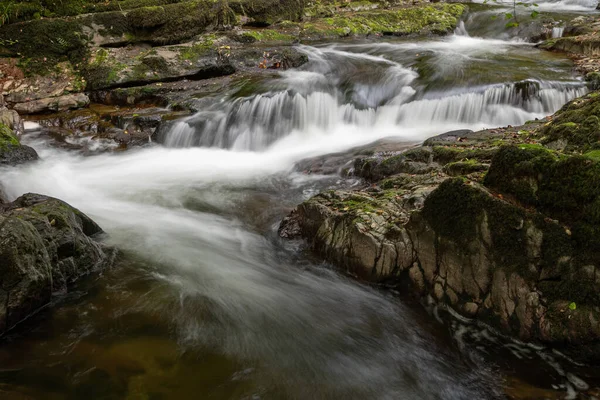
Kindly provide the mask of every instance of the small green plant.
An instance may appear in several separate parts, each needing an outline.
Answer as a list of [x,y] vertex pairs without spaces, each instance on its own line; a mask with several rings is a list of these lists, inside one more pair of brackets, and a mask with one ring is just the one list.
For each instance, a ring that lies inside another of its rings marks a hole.
[[[505,26],[507,28],[519,27],[519,22],[517,10],[517,6],[521,6],[527,8],[538,7],[538,4],[534,3],[527,3],[520,1],[512,0],[512,12],[505,12],[501,14],[507,22]],[[534,9],[530,14],[530,18],[535,18],[539,15],[538,11]],[[502,3],[498,0],[491,0],[492,1],[497,4]],[[492,19],[497,19],[499,16],[493,16]],[[490,0],[485,0],[484,4],[488,3]]]
[[8,23],[10,19],[10,14],[13,7],[14,2],[12,0],[10,1],[5,1],[0,3],[0,26],[2,26]]

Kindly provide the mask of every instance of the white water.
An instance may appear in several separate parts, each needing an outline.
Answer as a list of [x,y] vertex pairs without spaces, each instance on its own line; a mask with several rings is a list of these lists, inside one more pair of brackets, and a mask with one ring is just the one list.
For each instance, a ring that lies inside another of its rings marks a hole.
[[[536,10],[540,11],[555,12],[570,11],[587,12],[595,10],[598,4],[598,0],[564,0],[544,1],[524,0],[523,3],[538,4],[534,6]],[[513,3],[511,0],[499,0],[494,2],[512,7]],[[481,3],[487,2],[484,0],[475,0],[472,2]]]
[[[259,151],[275,146],[278,153],[290,151],[297,155],[325,153],[373,141],[387,136],[398,136],[410,141],[421,140],[434,134],[455,129],[480,129],[498,126],[522,124],[526,121],[552,114],[568,101],[586,93],[587,89],[581,82],[540,81],[532,80],[520,83],[504,83],[439,90],[420,90],[419,73],[393,60],[409,52],[430,52],[441,76],[450,76],[467,64],[476,62],[487,54],[504,54],[515,48],[530,47],[529,44],[490,40],[457,35],[447,40],[418,43],[392,43],[346,46],[342,50],[336,46],[320,48],[302,47],[312,60],[308,71],[284,73],[279,84],[286,87],[246,98],[234,99],[224,104],[220,101],[213,106],[176,125],[162,141],[169,147],[212,147]],[[369,77],[360,75],[365,63],[374,69]],[[357,51],[366,49],[376,54],[365,54]]]
[[564,27],[553,27],[552,30],[552,38],[559,38],[563,37],[564,29]]

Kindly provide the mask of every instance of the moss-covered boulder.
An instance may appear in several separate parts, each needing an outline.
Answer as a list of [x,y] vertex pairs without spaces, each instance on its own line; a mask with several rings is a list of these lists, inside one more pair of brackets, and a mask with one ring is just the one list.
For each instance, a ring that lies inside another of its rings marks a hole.
[[221,11],[217,2],[206,0],[196,0],[162,6],[138,8],[127,13],[126,17],[132,34],[138,39],[156,44],[173,44],[187,40],[205,31],[210,27],[217,25]]
[[541,134],[545,136],[542,142],[549,147],[559,150],[586,152],[592,150],[600,150],[600,92],[592,92],[587,95],[569,102],[564,106],[553,116],[552,121],[541,130]]
[[27,194],[8,204],[0,205],[0,335],[48,304],[57,293],[66,292],[69,283],[84,275],[105,267],[112,262],[112,251],[104,247],[92,237],[102,232],[99,226],[80,211],[59,200],[35,194]]
[[539,147],[521,147],[512,146],[503,148],[496,154],[485,180],[485,184],[512,196],[526,206],[532,206],[567,225],[581,265],[600,260],[600,161],[594,158],[585,156],[567,156]]
[[331,17],[314,19],[304,24],[301,38],[305,40],[318,38],[341,37],[356,35],[397,35],[401,36],[415,34],[425,35],[430,34],[447,34],[455,28],[461,15],[467,10],[466,6],[459,4],[438,3],[434,4],[421,5],[393,10],[375,10],[336,14]]
[[15,165],[20,164],[38,159],[38,155],[34,149],[28,146],[21,145],[18,139],[11,129],[6,125],[0,122],[0,166],[5,165]]

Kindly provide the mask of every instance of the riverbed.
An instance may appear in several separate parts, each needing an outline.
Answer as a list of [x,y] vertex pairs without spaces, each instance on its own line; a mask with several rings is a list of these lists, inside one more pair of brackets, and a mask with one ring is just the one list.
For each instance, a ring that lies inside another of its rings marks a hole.
[[[310,59],[303,68],[240,84],[239,90],[203,99],[204,108],[195,115],[176,121],[161,133],[160,142],[122,152],[81,153],[57,147],[43,129],[31,129],[21,140],[37,150],[42,161],[2,172],[2,186],[11,199],[30,191],[58,197],[85,212],[104,228],[107,242],[121,250],[115,268],[81,282],[58,300],[60,306],[47,309],[25,323],[0,345],[0,390],[7,389],[37,399],[403,399],[588,398],[599,390],[600,374],[551,349],[519,343],[397,291],[359,283],[310,255],[301,242],[288,242],[277,237],[278,224],[293,206],[322,190],[360,185],[352,176],[305,174],[294,166],[306,158],[342,152],[386,138],[414,145],[433,135],[457,129],[480,129],[522,124],[552,114],[566,102],[588,91],[566,56],[541,51],[522,38],[488,32],[477,18],[465,21],[453,36],[431,39],[378,38],[298,46]],[[553,2],[561,12],[593,12],[595,3]]]

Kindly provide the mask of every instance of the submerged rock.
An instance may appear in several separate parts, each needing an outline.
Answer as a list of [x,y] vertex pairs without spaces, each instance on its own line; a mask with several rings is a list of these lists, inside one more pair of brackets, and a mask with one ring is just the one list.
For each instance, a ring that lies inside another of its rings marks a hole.
[[0,335],[50,303],[54,295],[67,291],[67,285],[83,275],[100,270],[112,263],[112,252],[93,238],[103,232],[97,224],[80,211],[57,199],[36,194],[26,194],[11,203],[0,205]]

